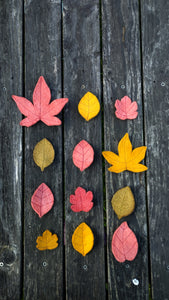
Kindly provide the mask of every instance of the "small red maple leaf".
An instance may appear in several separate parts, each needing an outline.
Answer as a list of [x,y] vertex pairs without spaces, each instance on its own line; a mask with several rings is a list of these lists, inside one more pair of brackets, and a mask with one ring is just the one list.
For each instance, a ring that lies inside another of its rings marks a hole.
[[80,187],[78,187],[75,191],[75,195],[70,195],[70,203],[72,204],[71,207],[72,211],[76,212],[85,211],[83,212],[88,212],[92,209],[93,205],[93,201],[92,203],[93,197],[93,193],[90,191],[86,192],[86,190]]
[[66,98],[62,98],[53,100],[49,105],[49,103],[51,99],[51,93],[49,88],[45,81],[44,77],[42,76],[41,75],[35,87],[33,94],[33,103],[26,99],[26,98],[13,95],[12,96],[13,99],[16,103],[20,111],[26,118],[23,119],[20,123],[21,126],[24,126],[29,127],[35,124],[39,121],[41,120],[43,122],[48,126],[61,125],[61,120],[55,116],[60,113],[63,108],[68,101],[68,99]]

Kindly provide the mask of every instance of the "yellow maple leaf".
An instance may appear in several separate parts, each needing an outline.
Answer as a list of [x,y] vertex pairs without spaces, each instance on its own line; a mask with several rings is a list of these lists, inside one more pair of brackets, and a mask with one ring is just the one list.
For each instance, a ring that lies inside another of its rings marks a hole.
[[38,236],[37,240],[36,241],[37,245],[35,246],[40,250],[48,250],[46,249],[50,250],[54,249],[58,247],[58,238],[56,234],[51,235],[53,234],[48,230],[47,230],[43,232],[42,236]]
[[92,231],[89,226],[85,223],[84,222],[80,224],[75,230],[72,237],[72,244],[75,250],[77,251],[84,256],[89,252],[90,252],[93,247],[94,243],[94,236]]
[[78,110],[81,116],[87,121],[91,120],[93,118],[98,115],[98,114],[100,110],[100,104],[96,96],[90,92],[87,92],[81,99],[78,105]]
[[122,172],[126,170],[133,172],[142,172],[147,170],[148,169],[145,165],[138,163],[144,159],[147,147],[146,146],[142,146],[134,149],[133,151],[132,149],[132,145],[129,138],[128,133],[125,134],[125,135],[120,141],[118,145],[118,155],[110,151],[103,151],[102,154],[107,161],[112,165],[108,170],[112,172],[118,173]]

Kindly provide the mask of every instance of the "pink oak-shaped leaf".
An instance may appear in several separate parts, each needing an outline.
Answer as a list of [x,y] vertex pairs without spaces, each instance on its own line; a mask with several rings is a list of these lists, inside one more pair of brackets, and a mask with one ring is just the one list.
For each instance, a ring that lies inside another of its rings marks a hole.
[[70,203],[72,204],[71,207],[72,211],[76,212],[85,211],[83,212],[88,212],[92,209],[93,205],[93,201],[92,203],[93,197],[93,193],[90,191],[86,192],[86,190],[80,187],[78,187],[75,191],[75,195],[70,195]]
[[137,112],[138,106],[136,101],[132,102],[131,103],[131,99],[127,96],[125,96],[120,100],[116,100],[115,104],[116,112],[115,110],[116,117],[122,120],[129,119],[135,119],[139,113]]

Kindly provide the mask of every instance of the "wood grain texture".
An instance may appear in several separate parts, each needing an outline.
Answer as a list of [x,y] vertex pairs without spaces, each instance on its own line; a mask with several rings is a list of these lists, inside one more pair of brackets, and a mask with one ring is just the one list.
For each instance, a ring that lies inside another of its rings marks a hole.
[[22,129],[19,124],[21,116],[11,98],[12,93],[22,93],[22,1],[10,1],[0,1],[0,37],[1,41],[0,46],[0,117],[0,135],[1,139],[0,144],[0,300],[15,299],[20,299],[21,291],[21,278],[20,274],[21,270],[22,252],[21,246],[22,232],[21,214],[22,208],[22,181],[21,177],[22,165]]
[[[24,299],[61,299],[64,297],[63,286],[63,227],[63,197],[62,174],[62,126],[47,127],[43,122],[39,122],[31,128],[25,128],[25,197],[24,201],[25,205],[25,235],[24,239],[25,243],[24,256],[25,254],[24,275]],[[40,75],[43,75],[52,92],[52,100],[61,97],[61,80],[62,76],[61,63],[61,1],[49,1],[43,0],[41,1],[25,1],[25,96],[31,100],[33,91],[36,83]],[[54,194],[54,205],[51,211],[40,219],[31,207],[31,197],[36,189],[42,182],[46,183]],[[42,173],[40,169],[33,161],[33,151],[35,144],[45,137],[52,143],[55,150],[55,158],[53,163]],[[36,248],[36,238],[43,233],[47,229],[58,235],[59,248],[49,251],[38,251]]]
[[[104,249],[103,202],[102,165],[101,149],[102,145],[101,132],[101,113],[95,118],[87,123],[78,112],[78,104],[82,96],[88,91],[94,93],[101,101],[100,60],[100,43],[99,20],[99,0],[89,1],[77,0],[75,1],[63,0],[63,39],[64,61],[64,96],[69,98],[69,103],[65,110],[64,121],[64,140],[65,162],[65,222],[66,258],[66,299],[81,299],[85,300],[92,299],[96,299],[105,300],[105,274]],[[74,250],[71,242],[73,233],[76,227],[82,222],[86,222],[91,228],[94,234],[94,249],[84,257]],[[69,199],[70,194],[73,194],[78,185],[94,193],[94,206],[90,212],[86,213],[75,213],[71,211]],[[72,156],[74,147],[83,139],[90,143],[94,149],[95,154],[94,163],[83,172],[73,165]]]
[[168,17],[169,13],[169,2],[163,1],[149,1],[141,1],[141,10],[143,62],[143,74],[145,121],[146,143],[148,147],[147,162],[149,166],[149,171],[147,174],[147,188],[148,204],[149,230],[150,252],[151,267],[152,289],[152,295],[154,300],[161,299],[169,299],[169,247],[169,236],[168,232],[169,224],[169,204],[168,200],[169,190],[169,157],[168,153],[169,145],[168,128],[169,130],[169,107],[168,94],[169,86],[168,82],[169,74],[168,62],[169,60],[168,43],[169,21]]
[[[143,123],[142,102],[141,79],[140,46],[139,15],[139,4],[137,0],[118,1],[112,0],[102,0],[102,16],[103,80],[104,121],[104,150],[117,153],[118,141],[128,132],[134,149],[135,148],[144,144],[143,139]],[[148,299],[148,275],[147,252],[147,232],[146,211],[145,188],[145,177],[144,173],[136,174],[126,171],[119,174],[112,173],[107,170],[109,165],[105,163],[107,211],[107,245],[108,267],[108,284],[109,288],[108,293],[109,299]],[[133,231],[138,239],[139,249],[136,259],[132,262],[118,263],[111,252],[111,241],[114,232],[123,221],[127,221],[129,226]],[[111,204],[111,200],[115,192],[119,189],[126,186],[130,186],[135,197],[136,207],[133,214],[119,221],[112,209]],[[137,119],[123,121],[116,118],[114,104],[116,99],[120,99],[125,95],[129,96],[133,101],[137,101],[138,105],[138,115]],[[136,278],[139,282],[139,286],[135,286],[132,281]]]

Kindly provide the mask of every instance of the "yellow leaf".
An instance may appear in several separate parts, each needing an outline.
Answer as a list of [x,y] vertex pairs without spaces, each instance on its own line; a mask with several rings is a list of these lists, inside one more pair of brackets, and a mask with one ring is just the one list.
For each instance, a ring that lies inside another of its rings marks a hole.
[[89,252],[90,252],[93,247],[94,243],[94,236],[92,231],[89,226],[85,223],[84,222],[80,224],[75,230],[72,237],[72,244],[75,250],[80,253],[84,256]]
[[113,209],[117,215],[120,220],[123,217],[130,215],[134,210],[135,206],[135,202],[133,194],[129,186],[126,187],[121,189],[117,191],[114,195],[112,199],[112,205]]
[[35,162],[41,169],[41,171],[44,171],[44,168],[48,167],[53,161],[55,156],[55,152],[53,147],[51,143],[45,138],[38,143],[36,145],[33,151],[33,158]]
[[87,121],[88,121],[93,118],[99,113],[100,109],[100,104],[96,96],[90,92],[87,92],[81,99],[78,105],[78,110],[81,116]]
[[35,246],[40,250],[48,250],[46,249],[50,250],[54,249],[58,247],[58,238],[56,234],[51,235],[53,234],[48,230],[44,231],[46,232],[43,232],[42,236],[38,236],[38,237],[36,241],[37,245]]
[[102,154],[107,161],[112,165],[108,170],[112,172],[119,173],[124,171],[127,170],[134,172],[142,172],[147,170],[148,169],[145,165],[139,164],[140,161],[144,159],[147,147],[144,146],[136,148],[132,151],[132,145],[129,138],[128,133],[125,134],[125,135],[120,141],[118,145],[118,155],[110,151],[103,151]]

